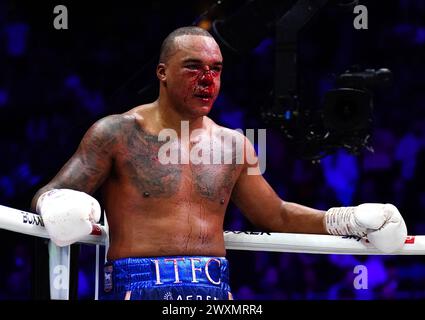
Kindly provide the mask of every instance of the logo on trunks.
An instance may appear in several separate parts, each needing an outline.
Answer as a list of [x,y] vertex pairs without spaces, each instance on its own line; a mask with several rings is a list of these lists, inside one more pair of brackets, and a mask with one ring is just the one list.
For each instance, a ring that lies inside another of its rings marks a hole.
[[[178,295],[176,299],[177,300],[218,300],[218,298],[216,297],[211,296],[195,295],[185,295],[187,296]],[[174,300],[171,291],[170,293],[169,291],[165,293],[163,297],[163,300]]]
[[170,293],[169,291],[165,293],[163,299],[164,300],[173,300],[173,298],[171,292]]
[[44,224],[41,216],[31,214],[24,212],[22,212],[23,216],[23,223],[32,225],[33,224],[38,225],[36,226],[40,225],[44,227]]
[[160,131],[158,135],[158,141],[166,142],[158,149],[158,160],[162,165],[173,164],[191,164],[196,165],[201,164],[205,165],[216,164],[248,164],[247,175],[259,175],[265,173],[266,159],[266,129],[258,129],[257,133],[258,158],[253,147],[255,144],[254,129],[246,129],[246,136],[241,129],[232,130],[223,128],[218,128],[214,127],[210,130],[202,129],[195,129],[190,133],[188,121],[181,121],[181,125],[180,136],[175,130],[167,128]]
[[[206,262],[204,270],[200,267],[196,267],[194,263],[198,263],[202,260],[198,258],[186,258],[190,260],[192,277],[191,283],[198,283],[199,281],[197,277],[197,271],[200,276],[203,272],[204,273],[209,282],[215,285],[219,285],[222,281],[219,279],[213,279],[210,274],[209,269],[211,264],[218,264],[218,267],[220,267],[221,263],[219,259],[211,258]],[[180,258],[167,258],[162,260],[167,264],[162,267],[171,267],[171,262],[174,269],[175,282],[172,282],[176,284],[181,282],[179,273],[178,262],[187,260],[182,257]],[[161,280],[160,263],[159,259],[154,259],[155,268],[156,276],[156,280],[155,284],[157,285],[164,284]]]
[[109,264],[104,266],[104,290],[105,292],[109,292],[111,291],[113,286],[112,279],[113,266]]

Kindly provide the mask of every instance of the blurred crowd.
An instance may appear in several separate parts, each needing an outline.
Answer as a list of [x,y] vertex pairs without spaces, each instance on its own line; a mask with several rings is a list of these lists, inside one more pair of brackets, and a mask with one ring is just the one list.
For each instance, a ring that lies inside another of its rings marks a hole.
[[[94,121],[108,114],[123,112],[139,104],[151,102],[155,97],[154,65],[162,39],[175,28],[190,24],[215,2],[211,1],[188,1],[172,7],[164,2],[127,3],[119,7],[75,6],[69,4],[69,30],[53,29],[53,5],[6,1],[0,4],[0,204],[29,211],[31,198],[39,187],[49,181],[76,149],[83,134]],[[371,141],[374,152],[363,150],[359,156],[340,148],[317,163],[301,159],[295,154],[279,130],[267,127],[267,159],[265,177],[283,199],[324,210],[330,207],[354,205],[366,202],[387,202],[396,205],[406,220],[409,234],[425,235],[425,2],[401,0],[378,4],[371,1],[361,1],[369,8],[369,30],[354,30],[352,24],[353,14],[339,14],[336,8],[325,9],[303,39],[300,55],[303,73],[308,79],[311,97],[321,97],[329,87],[329,76],[355,63],[368,67],[388,67],[395,73],[393,87],[376,93]],[[238,251],[228,251],[227,256],[230,262],[231,285],[236,299],[302,300],[307,299],[425,299],[425,264],[421,256],[373,256],[323,255]],[[210,116],[219,124],[233,128],[248,129],[266,128],[260,117],[260,111],[273,84],[274,39],[271,34],[249,53],[241,56],[225,58],[221,93]],[[1,230],[0,299],[32,299],[34,247],[32,237]],[[81,249],[78,293],[81,300],[94,297],[94,248],[85,246]],[[225,230],[255,230],[235,206],[229,205],[225,223]],[[355,266],[366,266],[368,281],[367,289],[356,289],[353,283],[356,277]],[[241,5],[244,1],[237,1],[232,6]]]

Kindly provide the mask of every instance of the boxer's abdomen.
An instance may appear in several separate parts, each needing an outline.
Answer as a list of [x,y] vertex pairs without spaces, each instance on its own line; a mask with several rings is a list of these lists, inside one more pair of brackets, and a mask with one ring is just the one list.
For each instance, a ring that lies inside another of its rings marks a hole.
[[136,256],[189,255],[209,255],[224,256],[223,223],[226,208],[230,194],[226,196],[224,202],[210,200],[200,196],[196,190],[183,185],[175,195],[167,198],[146,196],[140,196],[138,190],[128,184],[118,184],[108,181],[103,188],[103,202],[107,216],[110,229],[111,243],[109,250],[109,259]]

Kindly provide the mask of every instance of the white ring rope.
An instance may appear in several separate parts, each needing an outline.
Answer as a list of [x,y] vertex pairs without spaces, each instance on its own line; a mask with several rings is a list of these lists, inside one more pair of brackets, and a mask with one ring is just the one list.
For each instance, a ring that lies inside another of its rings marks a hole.
[[[248,232],[230,231],[225,231],[224,236],[226,249],[235,250],[284,252],[328,254],[376,255],[381,255],[385,254],[376,249],[365,239],[361,239],[350,237],[328,235],[306,234],[282,233]],[[40,237],[49,238],[44,226],[41,216],[28,212],[23,211],[0,205],[0,229],[4,229],[24,234]],[[417,236],[408,236],[403,248],[390,255],[425,255],[425,235],[419,235]],[[108,233],[106,228],[101,225],[95,225],[92,234],[81,240],[80,243],[100,245],[107,245]]]
[[[0,205],[0,229],[3,229],[33,236],[45,238],[50,238],[45,227],[41,216],[36,214]],[[105,245],[107,237],[107,231],[102,225],[95,225],[91,234],[80,241],[80,243]]]

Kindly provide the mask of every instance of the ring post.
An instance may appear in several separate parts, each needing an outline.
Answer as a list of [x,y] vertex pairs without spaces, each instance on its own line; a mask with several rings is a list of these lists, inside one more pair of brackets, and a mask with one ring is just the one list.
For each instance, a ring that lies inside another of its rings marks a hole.
[[50,239],[48,244],[49,260],[49,268],[50,290],[50,298],[53,300],[69,300],[69,290],[70,268],[70,246],[60,247],[55,245]]

